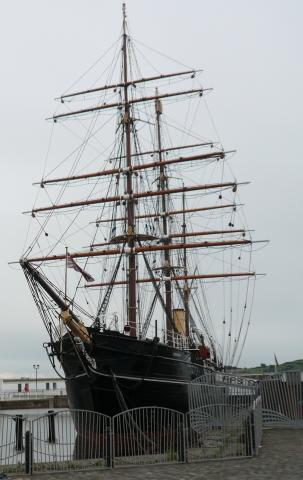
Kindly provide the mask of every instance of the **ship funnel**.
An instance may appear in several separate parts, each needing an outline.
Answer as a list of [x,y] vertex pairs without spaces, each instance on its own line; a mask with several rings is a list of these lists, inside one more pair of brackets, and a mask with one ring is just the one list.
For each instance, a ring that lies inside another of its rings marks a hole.
[[186,329],[185,314],[185,310],[183,309],[173,309],[173,319],[177,330],[180,335],[185,336],[186,336]]

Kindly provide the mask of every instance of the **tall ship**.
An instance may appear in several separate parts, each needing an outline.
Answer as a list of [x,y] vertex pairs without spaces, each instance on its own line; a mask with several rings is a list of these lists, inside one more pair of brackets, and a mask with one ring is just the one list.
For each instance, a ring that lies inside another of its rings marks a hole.
[[[211,88],[202,86],[203,71],[182,65],[135,40],[129,32],[125,6],[123,5],[122,31],[117,41],[71,88],[59,97],[57,111],[50,119],[51,131],[43,175],[35,184],[38,191],[35,204],[29,214],[29,244],[20,261],[31,292],[48,334],[44,346],[54,370],[65,379],[70,407],[114,415],[120,411],[142,406],[162,406],[184,412],[188,410],[188,384],[209,370],[221,370],[239,362],[250,325],[251,305],[256,275],[251,258],[253,246],[251,231],[247,228],[239,191],[247,182],[236,179],[229,164],[236,150],[225,150],[217,135],[207,101]],[[156,56],[168,70],[162,71],[154,64]]]

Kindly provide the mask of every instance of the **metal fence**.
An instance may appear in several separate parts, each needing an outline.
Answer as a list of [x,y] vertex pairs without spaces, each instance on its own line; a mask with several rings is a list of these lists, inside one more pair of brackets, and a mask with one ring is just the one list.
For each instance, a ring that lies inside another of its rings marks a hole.
[[272,374],[264,376],[259,382],[262,399],[263,409],[263,422],[264,426],[290,427],[303,427],[303,393],[302,372],[298,371],[291,371],[289,372]]
[[113,460],[114,466],[151,464],[183,462],[185,460],[184,453],[185,448],[184,437],[184,415],[180,412],[168,409],[156,407],[146,407],[126,411],[113,417]]
[[104,415],[93,412],[78,410],[69,410],[71,411],[52,412],[31,421],[31,430],[32,452],[30,469],[34,472],[76,470],[92,468],[98,468],[110,466],[110,455],[109,436],[111,419]]
[[137,465],[193,462],[206,460],[253,456],[258,454],[258,450],[261,443],[263,426],[286,426],[303,427],[302,383],[300,372],[288,372],[284,374],[277,374],[263,378],[258,381],[219,373],[211,373],[194,380],[189,386],[189,400],[190,410],[186,414],[161,407],[142,407],[120,413],[112,418],[93,412],[78,410],[51,411],[41,416],[0,414],[0,472],[27,474],[38,472],[63,472],[68,470],[99,469]]
[[[213,421],[213,428],[205,430],[205,413],[191,411],[187,414],[160,407],[143,407],[121,413],[112,418],[92,412],[77,410],[55,412],[51,410],[48,414],[35,418],[18,416],[0,415],[1,434],[0,441],[0,470],[9,473],[61,472],[73,470],[120,467],[134,465],[181,463],[214,458],[222,458],[239,455],[253,455],[254,451],[245,446],[248,441],[251,446],[253,433],[250,422],[240,427],[235,422],[222,428]],[[227,412],[219,406],[217,418],[223,419]],[[214,415],[214,408],[206,414]]]
[[3,470],[8,473],[25,473],[25,452],[24,441],[25,439],[23,434],[24,422],[22,415],[17,415],[13,416],[5,414],[0,414],[0,471]]
[[190,410],[187,421],[189,428],[188,436],[189,446],[188,453],[190,461],[208,459],[229,458],[256,455],[261,441],[262,423],[261,402],[258,385],[255,381],[222,373],[209,373],[194,380],[189,387],[189,394]]
[[35,418],[33,415],[0,415],[0,472],[13,473],[27,473],[74,470],[94,468],[111,467],[111,447],[110,443],[111,423],[111,418],[98,413],[81,410],[68,410],[56,412],[51,410],[46,414]]
[[261,395],[254,400],[253,405],[253,433],[252,437],[254,442],[255,442],[255,455],[259,455],[259,449],[261,445],[262,439],[263,426],[262,415],[262,399]]

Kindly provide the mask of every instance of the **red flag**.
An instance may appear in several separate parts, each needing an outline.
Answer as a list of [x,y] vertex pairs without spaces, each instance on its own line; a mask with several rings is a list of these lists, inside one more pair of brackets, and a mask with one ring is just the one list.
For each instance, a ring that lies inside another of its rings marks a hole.
[[72,268],[76,271],[82,274],[82,275],[87,282],[90,282],[94,281],[94,278],[87,272],[78,265],[70,255],[68,255],[67,258],[67,266],[68,268]]

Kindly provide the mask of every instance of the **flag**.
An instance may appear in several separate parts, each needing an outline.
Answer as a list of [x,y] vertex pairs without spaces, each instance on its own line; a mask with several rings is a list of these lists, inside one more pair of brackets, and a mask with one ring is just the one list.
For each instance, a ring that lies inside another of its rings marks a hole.
[[81,273],[84,278],[87,282],[91,282],[94,281],[94,278],[87,272],[78,265],[70,255],[67,255],[67,267],[70,268],[71,268],[80,273]]

